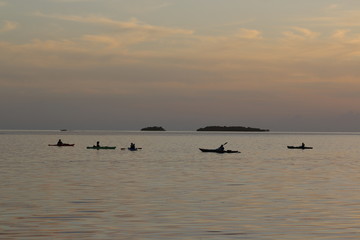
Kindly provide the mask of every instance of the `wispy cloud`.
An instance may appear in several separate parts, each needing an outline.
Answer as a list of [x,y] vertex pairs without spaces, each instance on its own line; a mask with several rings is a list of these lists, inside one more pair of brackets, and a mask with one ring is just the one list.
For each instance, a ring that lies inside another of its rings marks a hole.
[[305,40],[308,39],[314,39],[318,38],[320,34],[316,32],[314,32],[306,28],[296,27],[294,27],[290,28],[294,31],[287,31],[283,32],[283,34],[286,38],[291,39]]
[[15,22],[9,21],[5,21],[1,27],[0,30],[0,32],[6,32],[11,31],[17,28],[18,24]]
[[151,7],[149,7],[149,10],[156,10],[168,7],[173,5],[174,4],[167,2],[165,2],[158,5],[155,5]]
[[340,41],[347,44],[356,44],[360,43],[360,36],[359,34],[355,34],[349,29],[340,29],[338,30],[337,30],[332,34],[332,38],[336,40]]
[[49,15],[40,13],[36,13],[35,15],[41,17],[51,18],[56,19],[76,22],[85,23],[104,25],[116,27],[120,29],[129,30],[135,30],[164,33],[171,34],[184,34],[186,35],[195,33],[193,32],[195,31],[186,29],[165,27],[147,24],[142,22],[135,18],[133,18],[128,21],[117,21],[109,18],[96,16],[81,16],[59,15]]
[[132,14],[135,15],[140,15],[146,13],[146,14],[163,10],[166,8],[173,6],[175,4],[172,2],[167,1],[156,3],[155,3],[152,1],[138,2],[140,1],[134,1],[134,5],[131,6],[133,7],[128,6],[127,11]]
[[340,30],[336,30],[333,34],[332,37],[333,39],[342,40],[346,39],[347,35],[351,30],[347,29],[338,29]]
[[356,27],[360,26],[360,11],[358,10],[345,10],[334,8],[330,10],[332,11],[327,11],[323,14],[322,15],[324,16],[312,17],[300,20],[308,25],[318,26],[339,27],[343,28],[350,27]]
[[331,4],[325,8],[328,10],[335,10],[340,8],[340,5],[338,4]]
[[[97,26],[102,28],[94,28],[94,32],[89,32],[90,28],[76,36],[66,37],[62,40],[52,41],[45,39],[39,39],[23,45],[14,44],[9,47],[15,52],[22,52],[26,55],[37,55],[38,62],[46,62],[46,64],[56,64],[68,66],[88,65],[92,66],[106,63],[101,59],[107,59],[106,64],[115,64],[121,62],[147,62],[153,64],[176,65],[183,68],[211,71],[228,69],[232,70],[241,69],[245,71],[271,71],[280,71],[274,63],[287,64],[295,60],[308,61],[315,61],[327,59],[335,55],[339,61],[353,57],[355,52],[360,52],[360,47],[345,45],[360,38],[355,35],[351,35],[351,30],[341,30],[334,32],[331,36],[302,27],[295,26],[283,33],[284,38],[264,38],[262,31],[249,28],[241,28],[233,32],[221,35],[202,35],[191,30],[182,28],[153,25],[142,22],[135,18],[125,21],[120,21],[105,17],[95,16],[53,15],[37,13],[36,16],[46,18],[86,24],[90,26]],[[71,56],[77,56],[81,61],[75,60]]]
[[262,33],[260,31],[252,29],[248,29],[243,28],[239,29],[236,35],[237,37],[247,39],[262,39]]
[[[104,17],[96,16],[85,16],[63,15],[50,15],[39,13],[34,14],[39,17],[86,24],[90,26],[94,27],[94,33],[85,33],[77,37],[79,39],[84,42],[79,45],[91,44],[91,48],[100,49],[98,48],[114,49],[118,48],[118,51],[123,52],[125,48],[142,43],[154,43],[163,39],[170,38],[174,39],[192,36],[195,32],[192,30],[173,27],[167,27],[149,24],[142,22],[135,18],[133,18],[127,21],[119,21]],[[95,27],[98,27],[102,27],[101,32]],[[86,48],[90,46],[82,46]],[[107,29],[103,27],[104,25]]]

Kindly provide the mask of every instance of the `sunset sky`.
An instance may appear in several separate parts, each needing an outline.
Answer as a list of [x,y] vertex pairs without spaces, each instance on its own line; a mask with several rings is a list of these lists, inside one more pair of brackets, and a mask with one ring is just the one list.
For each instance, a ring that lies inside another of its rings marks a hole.
[[95,129],[138,130],[147,126],[162,126],[168,130],[192,130],[209,125],[235,125],[265,128],[275,131],[360,131],[360,0],[301,0],[135,0],[0,0],[0,129]]

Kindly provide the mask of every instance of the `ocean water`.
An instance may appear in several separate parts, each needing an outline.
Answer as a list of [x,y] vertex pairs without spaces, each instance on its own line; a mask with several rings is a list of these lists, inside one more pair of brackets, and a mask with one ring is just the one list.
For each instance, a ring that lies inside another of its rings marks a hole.
[[[180,132],[131,132],[109,131],[0,131],[0,239],[197,239],[360,239],[360,133],[218,133]],[[215,148],[227,141],[226,149],[239,150],[240,154],[201,153],[198,148]],[[94,145],[98,140],[101,145],[118,146],[116,150],[92,150],[85,147]],[[303,142],[315,148],[311,150],[287,150],[286,145],[299,145]],[[51,147],[47,144],[55,144],[60,137],[64,143],[75,143],[75,147]],[[131,141],[143,148],[136,152],[120,149],[129,146]]]

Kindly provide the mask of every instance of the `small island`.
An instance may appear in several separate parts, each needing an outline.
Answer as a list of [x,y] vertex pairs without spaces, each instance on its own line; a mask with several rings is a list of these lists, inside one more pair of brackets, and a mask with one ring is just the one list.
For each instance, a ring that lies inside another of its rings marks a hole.
[[141,131],[166,131],[163,127],[153,126],[154,127],[150,127],[142,128]]
[[250,127],[236,126],[208,126],[206,127],[197,129],[197,131],[232,131],[237,132],[235,131],[248,132],[267,132],[270,130],[266,129],[254,128]]

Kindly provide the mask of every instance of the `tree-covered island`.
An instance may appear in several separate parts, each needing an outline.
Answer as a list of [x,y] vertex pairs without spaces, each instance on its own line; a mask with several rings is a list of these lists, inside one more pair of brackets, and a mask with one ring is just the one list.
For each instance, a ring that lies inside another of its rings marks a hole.
[[141,129],[141,131],[166,131],[163,127],[159,126],[161,127],[155,126],[151,127],[146,127]]
[[231,131],[252,132],[267,132],[271,130],[266,129],[254,128],[250,127],[236,126],[208,126],[206,127],[197,129],[197,131]]

